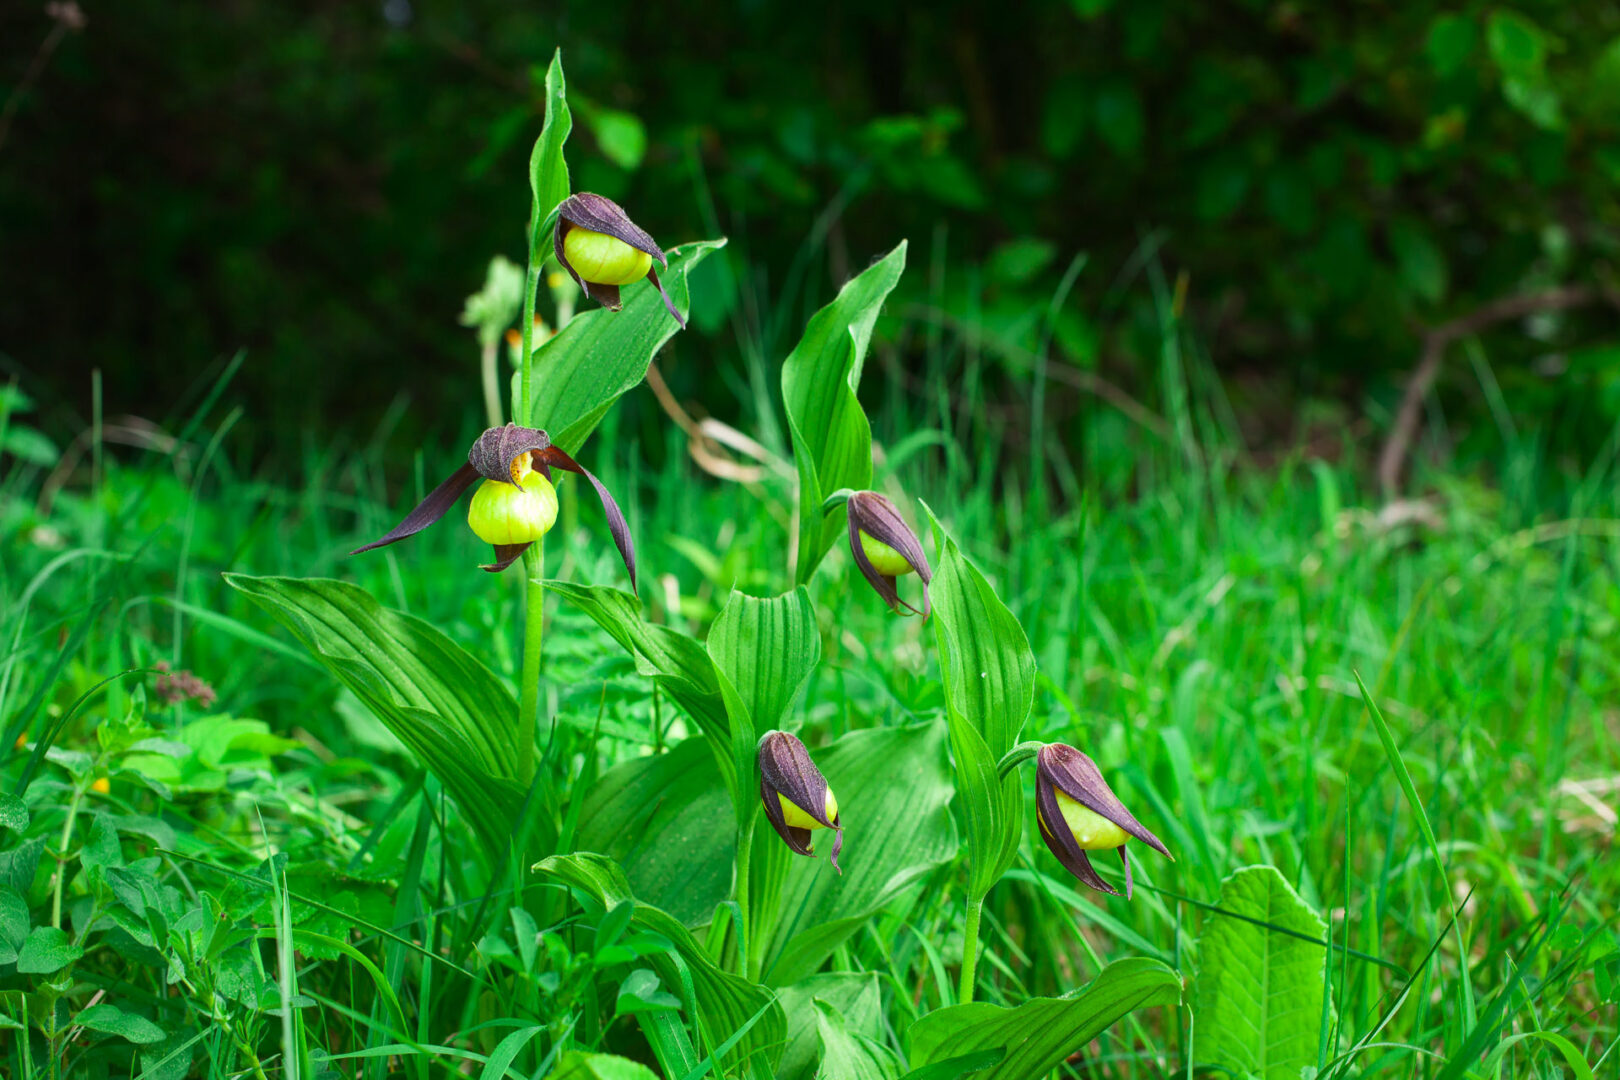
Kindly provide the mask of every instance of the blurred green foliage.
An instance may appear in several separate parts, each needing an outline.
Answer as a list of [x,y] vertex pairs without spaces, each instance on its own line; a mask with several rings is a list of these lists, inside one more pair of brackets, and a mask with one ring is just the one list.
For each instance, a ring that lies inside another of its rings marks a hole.
[[[89,368],[102,368],[109,410],[175,416],[239,346],[249,353],[237,390],[254,403],[239,432],[262,454],[290,457],[303,429],[368,436],[397,395],[407,395],[406,435],[452,430],[479,403],[469,389],[478,346],[456,320],[493,254],[522,257],[526,153],[539,125],[545,60],[563,47],[577,123],[569,153],[576,187],[617,198],[666,245],[725,232],[733,242],[694,283],[694,324],[706,360],[675,385],[725,412],[752,356],[778,361],[810,311],[873,257],[909,237],[917,254],[878,334],[904,360],[943,340],[984,347],[1014,409],[1031,407],[1022,382],[1049,336],[1054,364],[1100,370],[1152,404],[1158,321],[1134,274],[1150,262],[1188,275],[1187,312],[1236,386],[1264,385],[1242,411],[1261,431],[1307,396],[1388,401],[1417,354],[1416,328],[1463,314],[1494,298],[1573,281],[1604,282],[1620,218],[1620,3],[1374,4],[1073,0],[1069,3],[639,4],[571,0],[523,8],[498,2],[241,3],[227,5],[89,4],[85,30],[67,34],[23,95],[0,155],[0,374],[47,383],[63,431],[89,416]],[[1514,408],[1558,409],[1606,434],[1620,410],[1611,312],[1583,309],[1500,329],[1495,376]],[[38,4],[0,11],[0,76],[10,97],[52,24]],[[1466,402],[1483,418],[1486,400],[1474,383]],[[419,406],[461,401],[452,417]]]

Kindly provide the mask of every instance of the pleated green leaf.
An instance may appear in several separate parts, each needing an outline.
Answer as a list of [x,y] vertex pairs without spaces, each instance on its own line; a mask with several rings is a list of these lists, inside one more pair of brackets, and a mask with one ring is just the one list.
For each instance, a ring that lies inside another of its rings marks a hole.
[[226,573],[225,580],[273,615],[441,780],[479,836],[483,851],[497,859],[509,843],[525,791],[514,771],[518,733],[516,702],[504,684],[486,666],[425,621],[385,607],[358,586],[337,580],[260,577]]
[[843,510],[823,516],[821,506],[826,497],[840,488],[866,489],[871,483],[871,430],[856,393],[872,329],[883,303],[904,271],[907,245],[905,241],[845,285],[836,298],[812,317],[801,339],[783,363],[782,391],[799,479],[800,508],[796,582],[806,583],[845,525]]
[[1005,1050],[1005,1055],[996,1065],[971,1075],[986,1080],[1024,1080],[1045,1075],[1117,1021],[1138,1008],[1179,1003],[1181,983],[1176,972],[1156,960],[1132,957],[1109,965],[1088,986],[1062,998],[1032,998],[1012,1008],[982,1002],[941,1008],[920,1018],[908,1029],[906,1038],[911,1065],[916,1069],[980,1051]]
[[[576,455],[613,403],[643,380],[653,356],[679,329],[653,284],[645,280],[622,289],[623,308],[616,312],[595,306],[575,316],[558,334],[539,346],[534,355],[531,426],[546,430],[557,447]],[[669,268],[658,271],[676,309],[685,315],[689,307],[688,272],[711,252],[725,245],[725,239],[687,244],[669,251]]]
[[739,817],[759,798],[755,782],[757,739],[769,730],[786,728],[789,710],[820,658],[820,637],[808,592],[802,585],[791,593],[763,600],[735,590],[711,628],[706,644],[725,703],[730,726],[731,786]]
[[[745,1062],[755,1061],[768,1071],[774,1068],[786,1038],[786,1018],[770,990],[719,969],[679,920],[654,905],[636,902],[631,924],[669,939],[680,960],[664,952],[647,957],[665,986],[675,990],[684,986],[683,968],[690,978],[695,999],[682,1004],[699,1021],[703,1053],[711,1053],[764,1009],[764,1014],[721,1061],[733,1071]],[[535,869],[580,890],[607,908],[633,899],[631,888],[619,866],[600,854],[581,853],[544,859]]]
[[1222,882],[1218,907],[1245,918],[1208,914],[1197,942],[1198,970],[1195,986],[1196,1048],[1198,1063],[1261,1080],[1296,1080],[1304,1066],[1318,1066],[1326,957],[1324,922],[1289,885],[1275,867],[1267,865],[1241,868]]
[[934,606],[934,627],[943,661],[950,708],[971,722],[980,733],[992,758],[998,760],[1018,742],[1018,735],[1032,708],[1035,682],[1035,659],[1023,629],[980,571],[963,554],[925,503],[933,527],[939,562],[930,590]]
[[631,655],[641,673],[651,679],[692,718],[702,731],[724,749],[725,764],[729,767],[729,727],[725,705],[710,656],[700,642],[678,631],[643,621],[640,601],[633,595],[607,586],[586,586],[551,579],[545,583],[547,590],[564,598],[590,617]]
[[934,607],[933,624],[947,696],[947,713],[962,813],[966,824],[970,866],[970,895],[983,896],[1015,859],[1022,827],[1023,801],[1017,772],[1000,779],[996,764],[1016,743],[1034,702],[1035,660],[1023,629],[981,572],[964,556],[925,503],[932,525],[939,562],[930,591]]
[[557,49],[549,66],[545,82],[545,117],[541,131],[532,149],[529,168],[532,200],[529,227],[530,252],[538,258],[545,255],[550,239],[541,233],[547,217],[570,193],[569,173],[564,154],[564,146],[572,127],[571,113],[566,98],[566,88],[561,59],[561,51]]
[[817,1000],[813,1003],[817,1016],[818,1035],[821,1047],[822,1075],[847,1080],[896,1080],[902,1068],[895,1053],[874,1039],[850,1030],[838,1010],[824,1001]]
[[[954,856],[958,842],[948,806],[953,790],[944,751],[945,734],[941,724],[931,724],[852,731],[826,748],[811,751],[838,799],[845,840],[840,860],[844,873],[836,874],[824,858],[791,856],[762,969],[769,985],[791,985],[815,971],[836,948],[903,889]],[[761,931],[770,922],[771,912],[761,914]],[[781,844],[773,834],[768,842]]]
[[777,998],[786,1016],[788,1041],[777,1067],[776,1080],[814,1080],[822,1056],[816,1002],[823,1002],[836,1009],[843,1019],[848,1032],[874,1040],[881,1038],[882,1001],[876,972],[818,974],[777,990]]
[[619,864],[638,899],[665,910],[689,928],[705,924],[730,891],[736,826],[728,793],[706,738],[686,739],[663,754],[633,759],[608,770],[586,793],[576,837],[577,848],[606,854]]

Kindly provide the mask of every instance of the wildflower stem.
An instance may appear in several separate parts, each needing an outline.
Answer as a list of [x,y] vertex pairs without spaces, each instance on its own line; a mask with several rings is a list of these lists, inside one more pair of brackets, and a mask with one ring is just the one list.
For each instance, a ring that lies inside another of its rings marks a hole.
[[[525,619],[519,707],[519,748],[518,777],[526,784],[532,780],[535,768],[535,747],[539,676],[544,634],[543,604],[544,600],[543,574],[544,535],[523,554],[525,577]],[[543,258],[532,248],[529,253],[520,330],[521,338],[519,365],[520,389],[516,420],[521,426],[531,423],[534,308]]]
[[737,907],[737,937],[736,972],[748,978],[748,948],[752,922],[749,916],[749,883],[752,840],[756,815],[751,807],[737,831],[735,857],[735,873],[733,899]]
[[503,411],[499,389],[499,382],[497,358],[498,344],[492,341],[483,344],[481,354],[481,370],[487,417],[489,427],[500,427],[503,422]]
[[53,879],[52,926],[59,929],[61,925],[61,910],[66,871],[67,854],[77,814],[86,789],[86,783],[76,780],[68,806],[56,854],[57,866]]
[[972,1003],[975,984],[975,974],[980,924],[983,901],[982,896],[968,899],[964,932],[963,953],[958,996],[958,1004]]
[[543,258],[532,250],[529,255],[520,330],[521,337],[519,410],[513,420],[522,427],[531,424],[533,327],[536,293],[540,281]]
[[543,535],[525,551],[523,558],[525,577],[525,617],[520,699],[519,777],[526,785],[534,776],[538,688],[544,633],[544,578],[543,567],[544,539]]

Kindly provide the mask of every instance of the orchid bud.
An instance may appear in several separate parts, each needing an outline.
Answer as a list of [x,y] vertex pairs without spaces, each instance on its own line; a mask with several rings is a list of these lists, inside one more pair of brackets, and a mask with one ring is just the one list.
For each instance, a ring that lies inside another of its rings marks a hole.
[[1087,852],[1117,848],[1124,864],[1127,900],[1131,896],[1132,878],[1126,843],[1132,836],[1170,858],[1168,850],[1161,841],[1131,814],[1110,789],[1092,758],[1064,744],[1048,744],[1039,750],[1036,795],[1037,817],[1042,838],[1057,860],[1083,884],[1114,896],[1118,891],[1101,878],[1091,865]]
[[[905,522],[892,502],[883,495],[868,490],[849,494],[847,504],[851,551],[857,567],[876,591],[896,613],[903,607],[916,614],[927,616],[931,610],[928,592],[932,572],[920,541]],[[896,579],[914,571],[922,582],[924,607],[920,610],[899,598]]]
[[842,830],[837,801],[821,772],[815,766],[802,742],[791,734],[774,730],[759,740],[758,759],[761,777],[761,795],[766,815],[772,826],[793,851],[802,855],[813,855],[812,831],[829,827],[837,831],[829,858],[834,869],[841,873],[837,860],[842,844]]
[[555,258],[586,294],[612,311],[621,310],[620,288],[647,277],[658,290],[667,309],[683,328],[687,325],[674,306],[652,266],[654,260],[667,269],[668,258],[652,237],[633,223],[623,209],[611,200],[591,193],[579,193],[560,204],[554,240]]

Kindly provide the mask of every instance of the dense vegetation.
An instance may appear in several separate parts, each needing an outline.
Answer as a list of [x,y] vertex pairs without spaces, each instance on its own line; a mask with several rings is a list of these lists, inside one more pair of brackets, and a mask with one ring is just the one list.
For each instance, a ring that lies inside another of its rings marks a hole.
[[[304,269],[259,277],[266,303],[300,315],[191,383],[160,425],[122,415],[143,341],[105,352],[86,434],[75,439],[43,378],[0,389],[0,1070],[19,1076],[765,1078],[1595,1076],[1611,1070],[1620,1003],[1614,828],[1619,443],[1601,348],[1528,395],[1523,333],[1545,351],[1598,333],[1588,302],[1605,296],[1594,223],[1553,277],[1533,252],[1464,261],[1420,199],[1324,186],[1315,240],[1350,219],[1388,239],[1394,262],[1335,293],[1346,249],[1271,264],[1258,309],[1314,351],[1302,385],[1221,368],[1204,280],[1240,242],[1267,243],[1235,205],[1181,240],[1100,233],[1090,261],[1066,254],[1073,221],[1006,140],[969,169],[944,116],[851,128],[838,94],[807,104],[812,157],[795,165],[790,101],[739,102],[652,47],[668,13],[651,13],[624,38],[541,68],[469,173],[500,190],[528,175],[516,209],[457,208],[490,232],[464,287],[444,292],[443,239],[397,236],[398,275],[361,273],[401,315],[350,335],[320,321],[349,307]],[[1148,149],[1249,164],[1256,193],[1303,158],[1258,136],[1287,129],[1266,110],[1158,148],[1147,122],[1188,88],[1155,81],[1155,43],[1260,56],[1234,29],[1261,18],[1301,80],[1324,55],[1397,63],[1370,50],[1409,19],[1430,71],[1424,102],[1356,87],[1313,104],[1317,136],[1374,102],[1405,118],[1439,103],[1560,136],[1577,169],[1535,175],[1543,195],[1589,182],[1606,113],[1575,90],[1605,79],[1604,9],[1391,14],[1387,26],[1238,7],[1189,18],[1109,6],[1009,17],[1008,34],[1093,27],[1097,72],[1139,61],[1139,78],[1017,68],[1045,104],[1030,127],[1057,167],[1082,171],[1090,139],[1144,168],[1119,191],[1154,192]],[[1389,422],[1425,446],[1379,479],[1357,397],[1321,388],[1353,372],[1335,351],[1411,316],[1411,344],[1478,404]],[[803,200],[701,165],[715,144],[655,120],[705,86],[761,176],[800,177]],[[894,16],[895,56],[933,45],[968,72],[1019,38],[974,34],[980,13]],[[1504,239],[1552,203],[1496,188],[1464,231]],[[647,53],[658,105],[597,97],[591,79]],[[439,22],[391,2],[388,47],[406,72]],[[444,346],[432,371],[393,361],[412,319]],[[264,41],[350,42],[346,8]],[[847,187],[801,238],[772,210],[816,203],[831,178]],[[658,214],[694,181],[707,221],[683,232]],[[1401,153],[1411,183],[1441,199],[1449,172]],[[151,288],[231,288],[230,278],[160,270]],[[287,225],[318,234],[320,214],[283,206]],[[792,60],[838,77],[879,66]],[[749,33],[802,18],[761,8]],[[449,124],[453,95],[413,120]],[[528,266],[488,255],[515,238]],[[108,166],[106,191],[141,174]],[[311,373],[344,374],[328,397]]]

